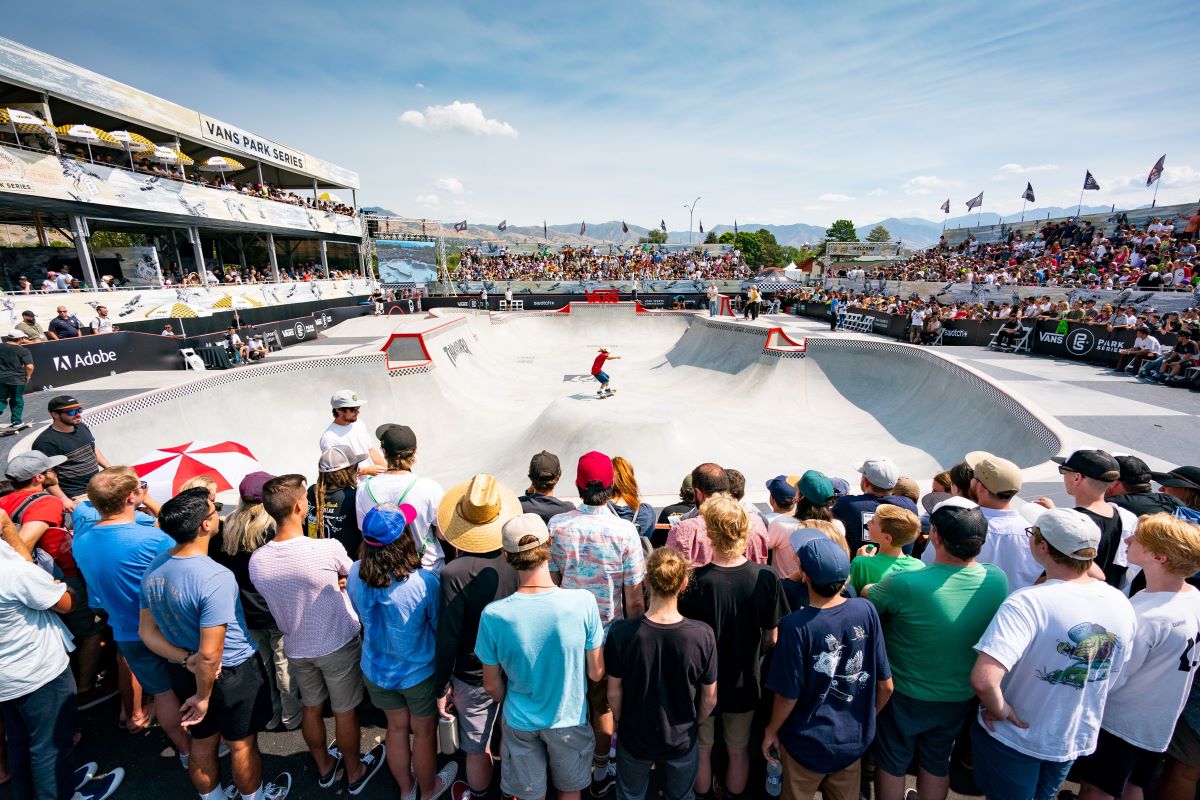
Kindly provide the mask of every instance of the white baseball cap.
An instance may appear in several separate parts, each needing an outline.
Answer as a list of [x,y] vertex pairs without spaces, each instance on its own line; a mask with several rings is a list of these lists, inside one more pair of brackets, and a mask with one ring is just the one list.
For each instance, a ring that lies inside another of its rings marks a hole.
[[348,389],[343,389],[334,393],[331,398],[331,405],[332,409],[361,407],[366,405],[365,399],[360,398],[354,390]]
[[1078,551],[1086,549],[1098,549],[1101,537],[1101,533],[1097,524],[1080,512],[1064,508],[1054,508],[1046,511],[1038,517],[1035,524],[1043,538],[1060,552],[1076,560],[1089,561],[1093,558],[1075,555]]

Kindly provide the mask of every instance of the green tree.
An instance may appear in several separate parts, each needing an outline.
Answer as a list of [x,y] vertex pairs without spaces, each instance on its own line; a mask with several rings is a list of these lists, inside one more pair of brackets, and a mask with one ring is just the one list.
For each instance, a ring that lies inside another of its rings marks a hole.
[[666,244],[668,239],[667,233],[659,228],[653,228],[648,231],[647,235],[638,239],[638,244]]
[[743,257],[748,264],[756,267],[762,264],[763,252],[763,242],[756,233],[742,231],[735,235],[734,246],[741,251]]
[[854,224],[851,220],[845,219],[840,219],[835,221],[831,227],[826,231],[825,237],[826,241],[845,242],[855,242],[859,241]]
[[718,236],[717,242],[723,244],[733,244],[735,240],[735,235],[733,231],[729,231],[727,230]]
[[707,234],[703,244],[716,244],[720,242],[715,231],[710,230]]
[[123,248],[141,246],[145,243],[142,235],[109,231],[96,231],[89,237],[89,246],[93,248]]
[[871,242],[886,243],[892,241],[890,233],[883,225],[876,225],[868,234],[866,241]]

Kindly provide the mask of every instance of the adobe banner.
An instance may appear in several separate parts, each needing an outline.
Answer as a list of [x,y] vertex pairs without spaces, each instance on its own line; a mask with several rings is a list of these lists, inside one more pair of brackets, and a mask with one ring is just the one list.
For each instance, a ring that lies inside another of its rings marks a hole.
[[[361,238],[362,232],[359,218],[309,208],[133,171],[115,166],[104,166],[48,153],[21,150],[0,146],[0,192],[177,215],[265,227],[286,228]],[[126,154],[115,151],[117,159],[127,159]]]
[[183,368],[183,361],[179,351],[181,344],[173,338],[133,332],[119,331],[111,334],[79,337],[24,345],[31,353],[35,369],[29,384],[29,391],[43,391],[119,373],[146,370],[171,370]]

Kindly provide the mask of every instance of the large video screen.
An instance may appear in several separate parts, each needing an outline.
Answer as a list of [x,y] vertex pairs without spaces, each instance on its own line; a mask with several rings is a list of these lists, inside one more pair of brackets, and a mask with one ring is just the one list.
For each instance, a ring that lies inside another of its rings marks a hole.
[[380,280],[384,283],[436,283],[438,273],[436,247],[434,242],[420,241],[376,240],[376,248]]

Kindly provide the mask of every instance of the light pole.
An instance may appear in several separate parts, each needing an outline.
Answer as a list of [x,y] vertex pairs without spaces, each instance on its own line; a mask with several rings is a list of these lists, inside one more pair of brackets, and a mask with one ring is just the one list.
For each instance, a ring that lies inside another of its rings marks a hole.
[[698,195],[690,205],[686,204],[683,206],[689,210],[689,244],[693,244],[693,220],[695,207],[700,198]]

